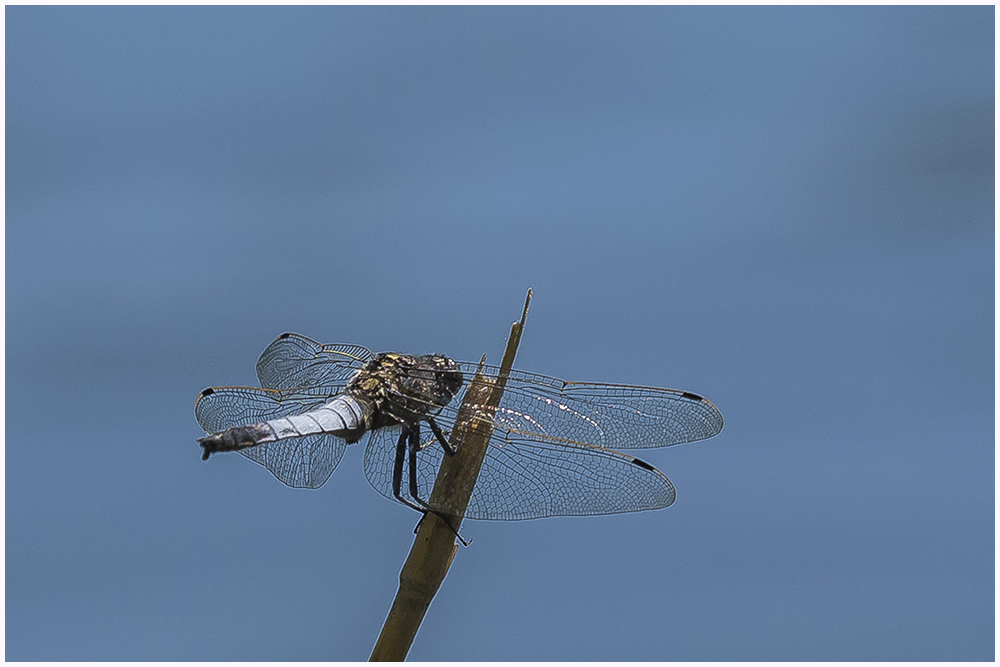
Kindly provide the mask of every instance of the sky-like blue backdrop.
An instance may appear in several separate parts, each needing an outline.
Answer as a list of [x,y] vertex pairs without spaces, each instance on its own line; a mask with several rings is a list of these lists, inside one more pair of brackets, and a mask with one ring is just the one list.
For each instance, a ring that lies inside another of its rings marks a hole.
[[356,446],[320,491],[291,490],[237,454],[200,461],[193,400],[208,385],[253,384],[256,356],[281,331],[387,350],[498,360],[529,285],[536,291],[516,366],[564,378],[667,386],[701,393],[720,406],[727,428],[714,440],[645,454],[673,479],[679,499],[669,510],[622,516],[465,525],[474,545],[461,550],[409,654],[423,660],[992,660],[994,656],[994,7],[844,8],[6,8],[6,658],[17,660],[366,660],[393,597],[417,516],[368,487]]

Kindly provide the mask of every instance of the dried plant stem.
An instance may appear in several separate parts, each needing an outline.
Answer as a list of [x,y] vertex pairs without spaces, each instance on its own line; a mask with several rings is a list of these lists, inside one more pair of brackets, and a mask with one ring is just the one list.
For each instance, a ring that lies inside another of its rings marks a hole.
[[477,415],[491,417],[500,402],[522,333],[532,293],[529,288],[520,322],[513,323],[498,377],[484,377],[480,370],[472,381],[460,408],[453,432],[451,446],[459,451],[452,457],[444,457],[430,499],[431,506],[442,508],[454,508],[447,516],[449,525],[439,516],[428,512],[422,521],[408,557],[400,573],[400,586],[369,661],[400,661],[404,660],[430,603],[447,573],[457,550],[456,537],[484,458],[492,430],[492,421],[488,419],[473,419]]

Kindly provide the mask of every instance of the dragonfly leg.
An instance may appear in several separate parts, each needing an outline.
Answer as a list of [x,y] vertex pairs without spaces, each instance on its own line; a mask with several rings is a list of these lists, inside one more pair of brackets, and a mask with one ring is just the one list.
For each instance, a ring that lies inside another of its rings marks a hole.
[[397,442],[396,449],[396,453],[393,471],[392,484],[393,494],[396,499],[401,502],[406,503],[401,494],[401,487],[402,469],[405,455],[405,451],[408,434],[404,428]]
[[[419,497],[417,481],[417,456],[420,449],[420,431],[419,422],[409,429],[408,438],[409,462],[409,494],[413,501],[423,507],[418,508],[412,503],[406,503],[422,511],[425,515],[415,529],[415,533],[428,512],[433,513],[441,519],[455,535],[464,546],[469,546],[470,542],[466,541],[451,524],[448,516],[430,507],[430,505]],[[435,423],[431,428],[441,432]],[[396,457],[400,457],[399,450]],[[443,433],[440,437],[443,441]]]
[[[416,471],[416,451],[419,447],[419,429],[404,425],[396,446],[396,453],[393,471],[392,485],[394,497],[400,502],[416,510],[424,513],[429,511],[429,506],[417,496]],[[406,458],[407,448],[410,452],[409,490],[412,500],[403,497],[401,492],[403,464]]]
[[447,526],[461,543],[463,546],[467,547],[471,545],[472,540],[466,540],[455,530],[447,516],[433,510],[428,510],[423,513],[421,518],[415,526],[413,532],[417,535],[423,523],[429,513],[438,516]]
[[[414,437],[412,429],[405,424],[396,445],[396,454],[393,471],[392,485],[394,497],[400,502],[420,512],[428,511],[427,505],[416,496],[415,458],[412,444]],[[401,490],[402,480],[402,470],[408,446],[411,452],[410,494],[419,505],[402,496]],[[417,432],[416,439],[419,445],[419,432]]]
[[414,501],[427,508],[427,504],[423,500],[419,498],[417,480],[417,454],[420,445],[419,428],[419,422],[409,429],[408,447],[409,455],[409,490],[410,496]]
[[427,421],[433,433],[447,455],[451,456],[455,454],[456,450],[449,444],[447,439],[433,417],[427,417],[426,421]]

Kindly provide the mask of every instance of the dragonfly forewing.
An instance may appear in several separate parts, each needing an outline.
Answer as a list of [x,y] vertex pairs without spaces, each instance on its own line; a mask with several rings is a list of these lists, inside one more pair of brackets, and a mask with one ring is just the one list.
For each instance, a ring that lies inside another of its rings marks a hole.
[[361,346],[348,344],[322,344],[299,334],[285,333],[274,340],[260,356],[256,368],[262,388],[285,389],[334,384],[348,379],[375,356],[371,351]]
[[[662,447],[709,438],[721,431],[724,422],[717,408],[708,400],[690,392],[661,388],[613,384],[568,382],[547,376],[512,370],[494,420],[500,425],[517,432],[590,444],[609,449],[641,449]],[[456,397],[455,403],[461,402],[464,392]]]

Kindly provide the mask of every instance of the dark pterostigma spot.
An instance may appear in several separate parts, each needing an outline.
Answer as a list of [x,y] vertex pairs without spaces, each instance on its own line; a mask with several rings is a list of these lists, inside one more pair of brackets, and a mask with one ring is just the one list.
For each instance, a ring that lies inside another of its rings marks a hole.
[[293,335],[292,333],[284,333],[280,335],[279,334],[278,339],[285,339]]
[[213,394],[215,390],[211,387],[206,389],[201,392],[201,396],[207,396]]
[[655,471],[654,467],[646,462],[636,458],[637,459],[633,459],[632,463],[640,467],[651,471]]
[[693,393],[687,392],[682,392],[682,398],[699,401],[704,401],[703,397]]

